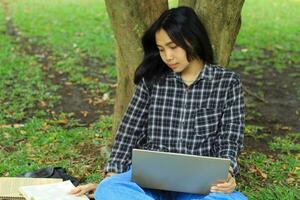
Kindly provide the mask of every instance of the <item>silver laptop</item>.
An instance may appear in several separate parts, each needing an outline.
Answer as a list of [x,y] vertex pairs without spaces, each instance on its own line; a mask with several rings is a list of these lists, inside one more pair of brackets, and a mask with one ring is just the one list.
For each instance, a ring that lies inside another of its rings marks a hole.
[[137,149],[133,149],[132,160],[132,181],[136,183],[140,186],[146,188],[165,190],[201,194],[208,194],[211,186],[215,183],[227,179],[230,162],[229,159],[210,157],[173,153],[144,150]]

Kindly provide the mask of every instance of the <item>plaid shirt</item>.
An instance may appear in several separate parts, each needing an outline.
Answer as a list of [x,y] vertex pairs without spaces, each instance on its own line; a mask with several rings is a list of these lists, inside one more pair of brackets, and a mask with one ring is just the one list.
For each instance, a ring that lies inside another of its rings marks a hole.
[[188,87],[184,83],[179,75],[174,72],[170,72],[163,83],[154,83],[150,89],[144,80],[139,83],[129,105],[116,134],[115,143],[105,171],[120,173],[128,170],[131,163],[132,148],[136,148],[160,151],[226,158],[229,158],[235,175],[238,171],[236,156],[242,147],[244,126],[244,100],[242,88],[239,77],[233,72],[218,66],[206,64],[194,83]]

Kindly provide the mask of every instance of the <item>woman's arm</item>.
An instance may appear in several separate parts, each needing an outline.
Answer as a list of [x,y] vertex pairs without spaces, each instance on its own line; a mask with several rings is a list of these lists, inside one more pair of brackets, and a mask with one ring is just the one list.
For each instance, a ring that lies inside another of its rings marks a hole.
[[237,164],[237,160],[236,159],[238,154],[242,147],[243,139],[243,135],[245,123],[245,114],[244,95],[242,90],[242,86],[239,77],[235,76],[228,90],[227,95],[225,108],[221,120],[221,125],[217,140],[217,151],[218,157],[229,158],[231,162],[231,166],[233,170],[233,176],[239,171]]
[[105,169],[106,172],[110,172],[119,173],[127,171],[131,161],[132,148],[135,146],[136,142],[139,137],[144,131],[145,127],[147,124],[148,115],[149,99],[149,93],[148,89],[144,80],[142,80],[137,86],[134,94],[131,100],[119,127],[116,134],[115,141],[113,146],[111,155],[107,165]]

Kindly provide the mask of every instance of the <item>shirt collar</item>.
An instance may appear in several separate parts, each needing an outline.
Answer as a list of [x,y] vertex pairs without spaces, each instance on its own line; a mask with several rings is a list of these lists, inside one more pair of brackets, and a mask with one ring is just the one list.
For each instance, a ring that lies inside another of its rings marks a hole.
[[[204,79],[206,80],[210,80],[210,82],[213,78],[213,69],[210,65],[211,64],[205,64],[202,71],[198,76],[194,83],[193,84],[199,81],[200,80]],[[182,80],[179,74],[176,73],[172,71],[171,74],[171,76],[178,80],[182,81]]]
[[213,78],[213,69],[210,65],[205,63],[204,67],[202,71],[199,75],[196,81],[203,79],[210,80],[214,79]]

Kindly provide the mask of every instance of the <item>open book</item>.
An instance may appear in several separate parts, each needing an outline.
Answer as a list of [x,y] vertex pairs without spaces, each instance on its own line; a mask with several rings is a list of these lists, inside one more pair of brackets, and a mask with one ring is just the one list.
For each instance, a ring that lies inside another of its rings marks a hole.
[[20,194],[18,190],[20,186],[39,185],[48,184],[61,182],[63,181],[62,179],[52,178],[34,178],[16,177],[0,177],[0,200],[25,200],[25,198]]
[[56,183],[41,185],[23,186],[19,188],[19,190],[24,197],[28,200],[79,200],[89,200],[89,198],[85,196],[76,196],[69,194],[67,193],[69,193],[71,189],[75,188],[75,186],[69,181],[63,181],[65,182]]

